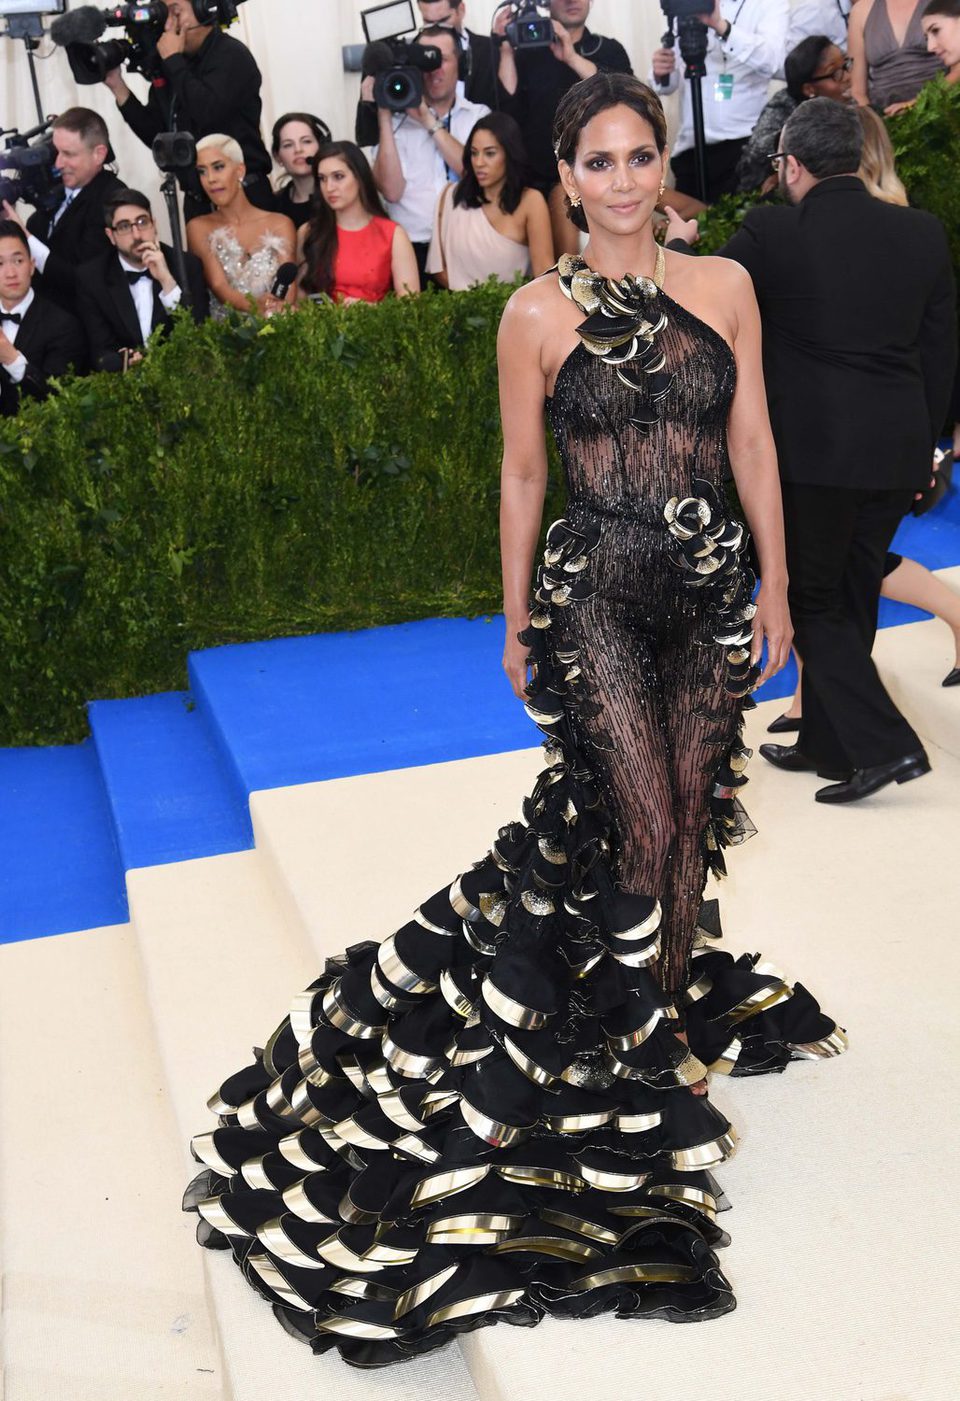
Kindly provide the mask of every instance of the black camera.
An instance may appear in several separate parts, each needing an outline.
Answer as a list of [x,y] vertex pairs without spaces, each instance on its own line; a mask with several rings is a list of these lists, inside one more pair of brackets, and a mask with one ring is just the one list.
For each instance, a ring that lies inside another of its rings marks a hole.
[[[103,10],[93,6],[82,6],[70,11],[51,25],[50,34],[55,43],[65,48],[74,78],[81,85],[92,85],[103,81],[107,73],[124,65],[152,81],[162,76],[160,61],[155,48],[169,16],[168,5],[162,0],[144,4],[122,3]],[[238,6],[244,0],[194,0],[194,12],[199,25],[231,24],[238,14]],[[107,29],[118,27],[126,29],[126,37],[97,42]]]
[[662,10],[669,21],[693,17],[702,18],[711,13],[713,5],[702,0],[660,0]]
[[23,134],[15,130],[6,133],[5,149],[0,154],[0,202],[7,201],[12,205],[21,200],[48,214],[58,207],[63,197],[61,173],[55,168],[56,151],[50,134],[50,122],[45,123]]
[[[390,66],[378,72],[374,88],[374,99],[378,107],[397,112],[420,106],[424,96],[423,74],[438,69],[442,63],[442,53],[436,46],[398,40],[389,41],[393,60]],[[369,47],[379,50],[383,49],[385,40]],[[377,55],[372,58],[375,65]]]
[[540,7],[535,3],[530,3],[526,0],[522,0],[515,6],[513,17],[507,25],[505,33],[507,42],[515,49],[532,49],[549,47],[554,40],[554,30],[549,14],[544,15]]
[[196,163],[197,146],[195,138],[188,132],[169,131],[158,134],[152,144],[152,155],[157,168],[165,174],[193,171]]

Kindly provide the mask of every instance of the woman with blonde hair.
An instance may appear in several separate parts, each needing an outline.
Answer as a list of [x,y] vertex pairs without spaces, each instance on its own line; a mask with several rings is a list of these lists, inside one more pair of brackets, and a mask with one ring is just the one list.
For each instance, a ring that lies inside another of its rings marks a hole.
[[864,141],[859,176],[870,194],[884,202],[905,207],[910,203],[906,190],[896,171],[893,147],[884,120],[870,107],[858,107],[858,114],[863,130]]
[[[285,215],[264,211],[251,204],[244,189],[245,168],[242,149],[234,139],[220,133],[202,137],[197,151],[196,168],[203,191],[213,205],[215,212],[192,219],[187,226],[188,249],[201,259],[207,283],[211,291],[213,315],[222,318],[229,307],[248,312],[252,298],[261,314],[269,315],[283,306],[271,293],[279,267],[295,260],[296,232],[293,222]],[[296,298],[296,287],[291,287],[288,302]]]

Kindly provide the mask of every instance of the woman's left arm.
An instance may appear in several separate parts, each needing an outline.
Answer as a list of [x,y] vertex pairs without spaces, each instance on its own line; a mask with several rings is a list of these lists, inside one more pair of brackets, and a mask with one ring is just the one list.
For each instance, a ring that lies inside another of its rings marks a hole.
[[523,195],[523,201],[526,206],[526,241],[528,246],[531,266],[532,276],[537,278],[553,266],[555,262],[553,238],[549,210],[546,200],[538,190],[527,188]]
[[[291,219],[284,215],[275,215],[270,218],[267,232],[272,236],[283,240],[283,246],[278,248],[279,266],[290,263],[299,263],[297,230]],[[283,300],[274,297],[270,291],[265,292],[257,300],[261,315],[270,316],[286,309],[292,308],[296,303],[299,295],[299,279],[295,277]]]
[[414,295],[421,291],[416,255],[412,243],[404,229],[397,224],[393,235],[391,266],[394,292],[399,297]]
[[763,374],[760,315],[750,276],[739,264],[725,259],[735,317],[734,350],[737,366],[737,386],[729,416],[727,436],[733,474],[759,559],[761,586],[757,597],[751,663],[759,663],[765,639],[769,655],[759,683],[783,668],[789,658],[793,632],[787,602],[787,578],[782,501],[775,445],[770,425]]

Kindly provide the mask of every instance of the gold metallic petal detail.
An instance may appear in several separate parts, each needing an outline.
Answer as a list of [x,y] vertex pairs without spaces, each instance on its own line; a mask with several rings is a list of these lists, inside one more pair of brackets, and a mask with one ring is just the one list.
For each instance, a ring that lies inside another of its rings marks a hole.
[[509,1306],[521,1299],[525,1292],[523,1288],[477,1296],[445,1307],[429,1316],[425,1325],[428,1329],[453,1320],[479,1313],[489,1313]]
[[471,903],[464,894],[462,888],[462,877],[458,876],[450,888],[449,897],[452,908],[461,918],[473,924],[482,918],[482,911]]
[[423,978],[406,964],[395,951],[395,935],[391,935],[378,949],[377,964],[388,982],[405,993],[416,995],[426,994],[436,990],[437,983]]
[[374,1282],[370,1279],[356,1278],[348,1276],[340,1278],[328,1286],[330,1292],[342,1294],[349,1297],[362,1300],[367,1299],[385,1302],[390,1302],[397,1298],[397,1290]]
[[539,1254],[573,1263],[603,1258],[604,1252],[583,1242],[571,1241],[561,1237],[551,1236],[526,1236],[511,1238],[489,1248],[487,1254],[492,1255],[527,1252]]
[[405,1131],[417,1133],[423,1125],[407,1108],[397,1090],[392,1090],[387,1093],[378,1097],[378,1105],[381,1110],[392,1122]]
[[369,1225],[378,1222],[380,1218],[377,1212],[368,1212],[356,1206],[352,1199],[349,1188],[341,1200],[338,1207],[340,1219],[344,1222],[351,1225]]
[[256,1114],[256,1102],[257,1096],[253,1096],[242,1104],[235,1112],[239,1123],[243,1128],[257,1130],[263,1128]]
[[304,1182],[300,1181],[287,1188],[281,1193],[282,1199],[290,1212],[301,1220],[313,1224],[327,1224],[333,1226],[339,1224],[336,1220],[315,1207],[307,1195]]
[[466,1050],[458,1048],[455,1038],[446,1049],[446,1059],[451,1067],[472,1064],[488,1056],[494,1049],[493,1045],[477,1049]]
[[497,1172],[504,1180],[532,1187],[540,1186],[568,1191],[580,1191],[584,1189],[585,1184],[582,1178],[577,1174],[544,1167],[513,1165],[505,1165],[497,1168]]
[[440,1289],[459,1270],[459,1264],[455,1263],[446,1267],[402,1293],[396,1301],[394,1318],[398,1319],[405,1314],[418,1307]]
[[[324,1128],[331,1127],[332,1121],[312,1104],[309,1098],[308,1085],[314,1082],[312,1077],[297,1084],[291,1097],[292,1104],[302,1124],[307,1127]],[[325,1074],[322,1070],[319,1074]]]
[[551,864],[562,865],[567,864],[567,854],[563,847],[547,838],[541,838],[538,842],[538,848],[541,855]]
[[304,1252],[291,1241],[284,1231],[281,1218],[275,1218],[260,1226],[256,1233],[257,1238],[271,1255],[297,1268],[316,1270],[325,1268],[325,1262]]
[[649,1283],[678,1283],[694,1281],[697,1277],[696,1267],[675,1265],[642,1265],[636,1264],[615,1267],[580,1277],[567,1286],[572,1292],[583,1292],[616,1284]]
[[571,966],[571,971],[577,980],[581,980],[588,976],[595,966],[596,967],[605,956],[605,950],[601,949],[599,952],[593,955],[582,964]]
[[216,1196],[202,1200],[198,1203],[197,1210],[201,1217],[222,1234],[247,1239],[252,1238],[252,1233],[235,1222],[224,1207],[222,1197]]
[[366,1073],[367,1082],[376,1097],[392,1092],[393,1086],[389,1076],[386,1061],[382,1061],[373,1066],[367,1068]]
[[783,982],[773,988],[761,988],[740,1002],[727,1013],[725,1019],[735,1024],[746,1020],[751,1017],[789,1000],[793,995],[793,989]]
[[491,1164],[478,1165],[450,1170],[421,1179],[411,1197],[411,1207],[422,1207],[475,1186],[487,1176],[490,1170]]
[[469,1017],[474,1010],[475,1004],[457,985],[450,970],[445,968],[441,974],[439,987],[443,998],[455,1013],[465,1019]]
[[727,1160],[736,1151],[737,1137],[735,1130],[731,1127],[728,1132],[709,1142],[690,1148],[673,1150],[670,1155],[674,1168],[679,1171],[692,1171],[712,1168]]
[[440,1237],[482,1234],[497,1237],[513,1233],[521,1228],[525,1219],[522,1214],[466,1213],[440,1218],[428,1224],[425,1235],[428,1243],[439,1243]]
[[322,1001],[323,1014],[329,1023],[349,1036],[367,1040],[376,1039],[384,1033],[387,1024],[371,1025],[364,1022],[341,1000],[340,993],[341,979],[338,978],[324,994]]
[[810,1043],[788,1043],[788,1047],[799,1059],[818,1059],[829,1058],[843,1053],[849,1048],[849,1038],[841,1028],[837,1027],[828,1036],[818,1041]]
[[513,1126],[490,1118],[476,1109],[461,1094],[460,1101],[460,1108],[464,1119],[471,1131],[479,1138],[497,1148],[509,1146],[520,1141],[530,1133],[535,1125]]
[[245,1183],[253,1190],[263,1190],[272,1191],[276,1190],[275,1185],[267,1175],[264,1165],[264,1157],[262,1156],[246,1161],[241,1168],[241,1175]]
[[218,1091],[207,1100],[207,1108],[213,1114],[218,1116],[225,1115],[230,1115],[236,1112],[237,1106],[229,1103],[223,1099],[219,1091]]
[[730,1074],[736,1065],[743,1048],[739,1038],[735,1036],[715,1062],[709,1066],[710,1072],[720,1074]]
[[662,921],[662,908],[658,900],[648,916],[638,923],[623,930],[612,929],[610,932],[612,936],[625,941],[630,941],[645,938],[658,929]]
[[402,999],[388,989],[381,976],[379,968],[375,964],[371,970],[371,991],[377,1003],[387,1011],[392,1011],[401,1005]]
[[661,952],[661,934],[658,932],[652,944],[644,944],[637,950],[625,953],[610,951],[612,956],[623,965],[631,967],[641,967],[648,966],[657,961]]
[[503,894],[498,892],[484,892],[479,895],[480,910],[488,921],[497,927],[501,926],[507,910],[507,901]]
[[393,1142],[392,1149],[395,1154],[406,1155],[428,1163],[432,1163],[438,1161],[441,1155],[438,1151],[425,1143],[416,1134],[409,1134]]
[[628,1034],[620,1037],[607,1037],[607,1043],[611,1050],[627,1052],[637,1047],[647,1040],[664,1016],[664,1010],[657,1006],[651,1014],[647,1021]]
[[424,1118],[427,1119],[458,1101],[460,1095],[455,1091],[444,1091],[434,1090],[427,1093],[423,1098],[420,1105],[420,1110]]
[[392,1041],[388,1033],[383,1036],[382,1047],[385,1058],[396,1072],[407,1078],[425,1078],[428,1074],[442,1065],[442,1058],[417,1055],[403,1050]]
[[705,974],[689,985],[685,991],[685,1000],[688,1004],[692,1004],[704,997],[710,992],[713,986],[713,980]]
[[708,1068],[701,1060],[689,1052],[675,1069],[674,1073],[679,1084],[689,1086],[697,1084],[704,1079],[708,1072]]
[[284,1159],[296,1168],[308,1172],[312,1172],[320,1169],[325,1165],[311,1158],[302,1146],[300,1134],[296,1133],[288,1136],[280,1140],[277,1146]]
[[321,1261],[349,1272],[362,1273],[379,1273],[383,1266],[373,1261],[368,1261],[344,1245],[338,1234],[334,1232],[318,1244],[316,1248]]
[[662,1114],[659,1110],[646,1114],[618,1114],[614,1122],[617,1129],[625,1133],[646,1132],[659,1126],[662,1120]]
[[271,1111],[282,1119],[295,1121],[299,1120],[299,1116],[292,1107],[283,1090],[280,1079],[276,1079],[266,1089],[266,1102]]
[[311,1306],[285,1279],[275,1265],[264,1255],[251,1253],[246,1256],[245,1265],[253,1270],[267,1287],[277,1296],[284,1305],[300,1312],[310,1311]]
[[716,1218],[718,1209],[716,1198],[711,1194],[701,1189],[675,1184],[666,1184],[659,1186],[653,1186],[648,1189],[650,1195],[668,1199],[692,1206],[701,1211],[712,1220]]
[[409,1265],[417,1258],[418,1250],[387,1245],[382,1242],[376,1242],[363,1253],[363,1262],[373,1262],[382,1268]]
[[301,1071],[302,1075],[307,1076],[315,1072],[320,1069],[320,1065],[313,1052],[310,1042],[309,1041],[300,1047],[298,1054],[298,1064]]
[[456,936],[457,931],[453,931],[432,922],[423,914],[422,910],[418,907],[414,912],[413,919],[424,928],[430,932],[450,938]]
[[616,1109],[611,1108],[605,1110],[587,1114],[565,1115],[542,1115],[541,1122],[553,1132],[562,1133],[579,1133],[606,1125],[612,1122],[616,1116]]
[[635,1190],[648,1181],[651,1174],[648,1172],[631,1174],[597,1170],[586,1166],[579,1164],[581,1174],[586,1182],[600,1190],[612,1192],[626,1192]]
[[527,1056],[509,1037],[503,1036],[503,1048],[511,1060],[524,1075],[534,1083],[544,1087],[554,1084],[557,1077]]
[[488,975],[483,982],[481,991],[484,999],[490,1008],[500,1019],[521,1030],[540,1029],[546,1025],[549,1015],[520,1003],[499,990]]
[[191,1140],[191,1146],[194,1153],[201,1162],[227,1177],[236,1176],[237,1169],[230,1165],[219,1153],[215,1146],[214,1131],[195,1135]]
[[393,1327],[368,1323],[339,1316],[333,1316],[317,1322],[317,1331],[357,1339],[373,1341],[383,1341],[392,1340],[402,1336],[402,1330]]
[[620,1240],[620,1233],[586,1219],[558,1211],[550,1210],[543,1210],[539,1212],[540,1219],[545,1223],[558,1226],[602,1243],[614,1245]]
[[311,1012],[314,1001],[321,989],[315,988],[304,989],[293,998],[289,1015],[290,1024],[296,1038],[298,1045],[302,1045],[311,1035],[315,1025]]
[[496,952],[496,945],[482,940],[477,931],[465,920],[463,926],[464,937],[470,946],[477,952],[483,956],[493,956]]

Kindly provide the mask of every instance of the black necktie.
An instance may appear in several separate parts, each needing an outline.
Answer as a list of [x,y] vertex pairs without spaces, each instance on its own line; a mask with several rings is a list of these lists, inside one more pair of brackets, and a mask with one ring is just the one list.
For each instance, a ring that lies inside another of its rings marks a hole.
[[139,281],[145,278],[150,278],[151,274],[147,269],[139,272],[126,271],[126,276],[128,283],[132,286],[136,285]]
[[0,312],[0,320],[10,322],[18,326],[22,324],[23,316],[21,313],[4,313]]

